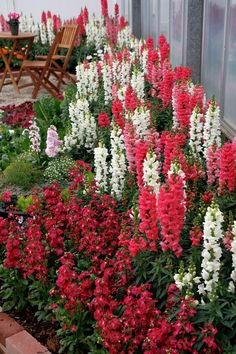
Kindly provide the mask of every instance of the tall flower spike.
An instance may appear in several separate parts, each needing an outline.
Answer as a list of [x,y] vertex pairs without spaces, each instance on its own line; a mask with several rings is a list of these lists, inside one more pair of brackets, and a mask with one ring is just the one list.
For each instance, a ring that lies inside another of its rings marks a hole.
[[149,151],[146,155],[146,156],[143,162],[143,175],[144,185],[147,187],[152,187],[154,192],[156,196],[156,200],[158,200],[158,196],[160,188],[159,174],[158,172],[159,166],[159,162],[156,155],[153,151]]
[[222,224],[223,222],[223,215],[219,208],[219,206],[213,201],[211,205],[207,209],[204,221],[203,238],[202,265],[201,263],[202,273],[202,277],[203,281],[198,287],[198,291],[200,294],[207,295],[211,302],[213,300],[217,297],[217,292],[219,277],[220,268],[221,264],[220,261],[222,253],[220,242],[223,238]]
[[40,146],[41,140],[39,127],[38,127],[35,118],[31,123],[29,127],[29,132],[30,146],[31,150],[35,152],[39,152],[41,151]]
[[94,159],[95,171],[95,175],[96,185],[104,190],[107,190],[107,178],[108,172],[107,161],[108,152],[105,146],[104,147],[102,143],[99,143],[99,146],[94,149]]
[[220,150],[219,177],[219,184],[218,193],[221,194],[228,192],[228,193],[233,192],[236,187],[236,152],[233,143],[225,143]]
[[170,250],[177,256],[175,257],[180,257],[182,253],[182,248],[179,244],[181,232],[184,226],[185,210],[185,201],[184,180],[180,173],[168,173],[168,178],[167,182],[162,185],[160,189],[158,201],[158,211],[161,229],[161,233],[162,237],[161,247],[163,252]]
[[45,153],[50,157],[55,157],[58,153],[62,144],[62,142],[59,138],[56,127],[52,125],[48,128],[47,135],[46,148]]
[[113,122],[112,126],[111,135],[111,163],[110,168],[111,178],[110,182],[111,188],[111,194],[119,199],[121,199],[125,183],[126,165],[125,153],[124,138],[121,129]]
[[203,135],[204,143],[203,141],[204,147],[204,155],[206,160],[207,160],[208,148],[212,145],[217,145],[219,148],[221,145],[221,139],[220,118],[220,110],[214,98],[210,101],[210,103],[206,113],[205,120]]
[[201,157],[201,155],[203,151],[202,142],[203,144],[203,115],[200,111],[198,104],[194,109],[190,118],[190,137],[189,144],[192,150],[193,155],[197,158]]
[[139,227],[139,231],[145,234],[149,242],[150,248],[152,251],[156,251],[156,242],[158,239],[158,228],[157,221],[158,217],[157,208],[157,202],[156,195],[153,191],[152,187],[143,187],[140,189],[139,204],[139,213],[141,221]]
[[231,280],[229,284],[229,291],[233,293],[235,293],[236,275],[236,221],[234,221],[234,226],[233,224],[232,230],[233,240],[231,244],[232,261],[232,265]]

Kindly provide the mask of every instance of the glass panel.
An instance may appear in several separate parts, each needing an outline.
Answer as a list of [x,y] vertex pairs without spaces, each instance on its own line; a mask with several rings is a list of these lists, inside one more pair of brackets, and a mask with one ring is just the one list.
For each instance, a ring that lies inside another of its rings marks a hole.
[[236,93],[236,0],[232,0],[231,3],[229,24],[228,49],[228,55],[226,63],[226,80],[225,99],[224,118],[227,123],[235,129],[236,129],[236,114],[235,116],[236,108],[236,101],[235,97]]
[[170,4],[169,0],[159,0],[160,2],[160,34],[164,34],[167,40],[168,42],[169,40],[169,10]]
[[150,0],[142,0],[141,5],[141,31],[142,37],[147,38],[150,34]]
[[151,28],[150,35],[153,37],[155,45],[157,45],[158,31],[159,33],[158,24],[158,4],[159,0],[151,0],[150,13],[150,24]]
[[205,4],[205,26],[204,41],[203,56],[202,79],[203,83],[208,97],[215,95],[220,104],[222,104],[221,95],[221,85],[223,73],[224,44],[224,28],[225,20],[226,0],[208,0]]
[[171,31],[170,35],[171,51],[171,59],[173,66],[177,66],[182,64],[183,54],[183,29],[184,7],[184,1],[182,0],[172,0],[171,3]]

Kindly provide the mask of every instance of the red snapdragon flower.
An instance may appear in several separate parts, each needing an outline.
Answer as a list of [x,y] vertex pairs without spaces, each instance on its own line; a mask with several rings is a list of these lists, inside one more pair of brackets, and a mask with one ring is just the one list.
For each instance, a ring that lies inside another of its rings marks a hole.
[[167,251],[169,248],[178,258],[182,253],[182,248],[179,244],[181,231],[184,227],[185,205],[184,186],[184,182],[181,176],[173,174],[171,174],[168,179],[168,181],[161,186],[159,194],[158,203],[158,213],[160,221],[161,229],[162,240],[160,244],[163,252]]
[[103,128],[108,127],[110,127],[110,122],[108,114],[106,113],[101,112],[100,114],[99,112],[98,118],[98,122],[99,126]]

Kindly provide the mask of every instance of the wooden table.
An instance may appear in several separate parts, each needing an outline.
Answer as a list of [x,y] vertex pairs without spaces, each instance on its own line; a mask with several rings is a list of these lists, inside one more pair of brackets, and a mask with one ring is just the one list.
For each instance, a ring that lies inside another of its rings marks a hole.
[[8,74],[9,74],[11,81],[10,83],[12,83],[17,93],[20,93],[18,85],[19,80],[22,74],[22,68],[20,68],[20,70],[16,78],[14,76],[10,66],[12,61],[13,56],[15,51],[20,48],[20,41],[24,41],[28,42],[28,45],[23,55],[23,60],[27,59],[28,56],[32,47],[34,39],[36,35],[36,34],[28,32],[21,32],[17,35],[12,35],[11,32],[0,32],[0,39],[1,41],[8,40],[12,41],[12,46],[10,51],[9,58],[7,58],[3,51],[1,47],[0,48],[0,56],[3,60],[5,65],[5,69],[3,73],[2,79],[0,81],[0,93],[4,84],[5,85],[9,83],[9,82],[4,83]]

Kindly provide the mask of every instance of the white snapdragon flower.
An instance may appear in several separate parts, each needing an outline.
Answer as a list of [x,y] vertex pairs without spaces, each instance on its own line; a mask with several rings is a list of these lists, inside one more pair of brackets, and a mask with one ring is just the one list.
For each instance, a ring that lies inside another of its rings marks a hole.
[[132,39],[132,30],[130,26],[126,26],[126,27],[121,29],[118,33],[117,40],[117,46],[121,48],[124,47],[130,47],[130,46]]
[[147,153],[145,158],[143,162],[143,180],[145,185],[153,187],[153,190],[156,196],[156,200],[158,200],[158,196],[160,188],[159,174],[158,170],[159,166],[159,162],[155,153],[151,151]]
[[206,113],[204,127],[203,126],[204,154],[204,155],[207,160],[208,148],[213,145],[217,145],[219,148],[221,145],[221,138],[220,117],[220,110],[218,105],[217,107],[215,100],[213,99],[210,104]]
[[19,30],[22,32],[27,32],[29,31],[28,22],[28,18],[25,16],[21,16],[19,26]]
[[233,293],[235,293],[236,275],[236,221],[234,221],[234,224],[232,230],[232,235],[234,236],[233,240],[231,244],[232,262],[232,266],[231,279],[232,279],[229,284],[229,291]]
[[94,159],[95,175],[96,185],[104,190],[107,190],[107,182],[108,172],[107,161],[108,151],[106,147],[101,144],[99,146],[94,149]]
[[134,112],[131,116],[131,121],[132,119],[133,124],[136,128],[139,138],[143,139],[146,135],[147,131],[150,129],[151,117],[150,112],[145,106],[141,106],[141,107],[136,108]]
[[48,40],[47,37],[47,30],[45,25],[42,21],[39,25],[39,31],[40,39],[42,44],[47,44]]
[[207,295],[210,300],[213,300],[217,295],[217,289],[219,277],[220,265],[221,267],[220,260],[222,254],[222,250],[220,244],[223,237],[222,225],[223,221],[223,215],[220,210],[217,204],[213,202],[211,206],[209,206],[206,213],[204,222],[203,239],[202,264],[201,263],[202,271],[202,277],[203,281],[198,290],[200,294]]
[[145,87],[144,72],[142,71],[134,70],[132,73],[131,81],[131,85],[135,92],[137,96],[141,101],[144,99],[145,93]]
[[[148,51],[147,49],[143,49],[142,53],[139,54],[141,54],[140,58],[141,66],[143,73],[146,74],[148,73]],[[140,42],[140,49],[143,45],[142,42],[141,44]],[[141,50],[140,51],[141,53]]]
[[113,82],[112,77],[112,70],[109,64],[103,63],[102,69],[102,73],[104,89],[104,98],[105,104],[108,104],[112,99],[112,86]]
[[47,32],[48,40],[49,44],[51,45],[53,41],[55,36],[53,30],[53,22],[51,18],[47,18],[47,22],[46,24],[47,28]]
[[77,92],[78,98],[84,97],[85,98],[90,102],[94,100],[95,102],[98,98],[98,90],[99,84],[98,71],[96,62],[92,62],[87,66],[83,64],[79,64],[76,68],[77,84]]
[[203,140],[203,114],[199,112],[199,108],[197,105],[194,109],[190,118],[190,137],[189,144],[195,157],[199,157],[199,154],[203,153],[203,148],[202,144]]
[[116,126],[113,121],[112,125],[111,136],[111,161],[110,168],[111,178],[110,182],[111,190],[111,194],[119,199],[121,199],[125,183],[125,179],[127,168],[126,164],[125,151],[124,138],[121,129]]
[[64,137],[64,146],[63,151],[70,151],[74,147],[78,148],[83,146],[89,150],[93,149],[96,142],[97,135],[96,130],[96,122],[89,109],[89,102],[85,99],[78,99],[76,103],[71,103],[69,107],[69,114],[70,118],[71,126],[70,132]]
[[174,275],[174,277],[175,283],[179,290],[184,292],[187,296],[191,296],[193,295],[193,291],[194,285],[195,285],[199,284],[200,280],[200,278],[196,276],[196,267],[192,260],[191,261],[187,272],[185,271],[183,262],[181,262],[179,270],[179,272]]
[[87,40],[87,44],[90,45],[95,45],[96,49],[100,49],[102,47],[104,40],[105,42],[106,31],[105,27],[102,22],[103,21],[98,21],[95,16],[90,17],[88,22],[85,27]]
[[114,58],[112,67],[113,81],[115,82],[119,82],[122,87],[127,86],[130,82],[130,77],[131,61],[123,58],[121,63],[119,60],[115,59]]

